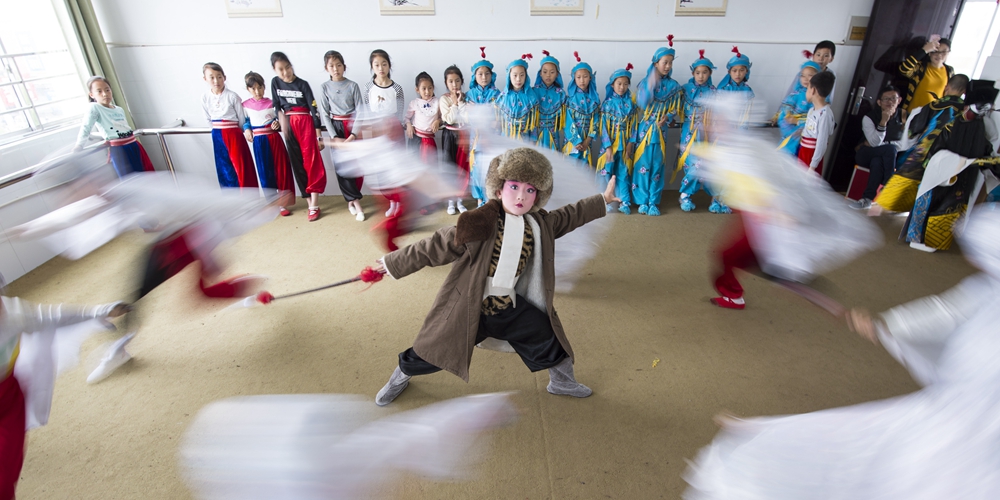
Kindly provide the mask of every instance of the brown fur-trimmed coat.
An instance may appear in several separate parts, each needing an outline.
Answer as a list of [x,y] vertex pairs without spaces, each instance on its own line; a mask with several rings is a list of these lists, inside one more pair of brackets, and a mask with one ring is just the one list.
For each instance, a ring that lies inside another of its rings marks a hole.
[[[399,279],[428,266],[453,265],[438,294],[413,345],[415,353],[428,362],[468,381],[470,364],[478,330],[484,291],[488,275],[494,240],[497,236],[497,221],[503,209],[500,200],[491,200],[482,207],[462,214],[456,226],[439,229],[434,235],[385,256],[384,264],[391,277]],[[545,303],[535,305],[547,312],[556,336],[568,354],[575,357],[553,305],[555,281],[554,268],[555,239],[607,214],[603,195],[596,195],[552,211],[539,210],[525,215],[534,218],[539,230],[535,235],[534,256],[518,282],[518,292],[524,287],[538,286]],[[543,270],[540,274],[534,267],[539,261]],[[530,290],[526,296],[531,301]]]

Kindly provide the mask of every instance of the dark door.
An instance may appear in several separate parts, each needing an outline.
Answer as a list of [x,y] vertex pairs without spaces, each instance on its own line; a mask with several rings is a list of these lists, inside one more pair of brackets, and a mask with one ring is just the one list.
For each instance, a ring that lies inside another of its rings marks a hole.
[[837,130],[834,155],[828,181],[835,190],[843,192],[847,189],[855,163],[855,148],[863,139],[861,124],[864,109],[877,98],[877,94],[882,87],[891,83],[905,93],[906,87],[905,81],[896,69],[909,53],[921,47],[929,35],[938,34],[945,38],[952,38],[954,26],[964,0],[875,0],[863,45],[849,90],[849,98]]

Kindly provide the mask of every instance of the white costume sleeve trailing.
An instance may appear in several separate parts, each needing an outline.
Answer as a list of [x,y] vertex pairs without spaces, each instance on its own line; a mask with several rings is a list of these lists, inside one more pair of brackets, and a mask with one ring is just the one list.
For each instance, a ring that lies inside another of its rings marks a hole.
[[61,304],[48,305],[44,304],[36,304],[14,297],[2,297],[3,311],[0,315],[0,335],[27,333],[42,331],[62,327],[92,319],[105,318],[119,302],[95,306],[80,306]]
[[939,342],[944,340],[962,324],[981,309],[982,305],[990,300],[994,293],[991,278],[984,274],[977,274],[967,278],[954,287],[940,294],[918,299],[885,311],[881,315],[890,334],[902,340],[918,342]]
[[[42,426],[47,423],[53,395],[55,379],[60,372],[76,364],[80,347],[89,334],[101,330],[104,325],[87,321],[106,317],[118,303],[96,306],[48,305],[35,304],[16,298],[2,297],[3,310],[0,314],[0,348],[7,359],[14,363],[13,372],[24,394],[26,410],[26,430]],[[14,350],[19,348],[20,354],[14,357]],[[79,327],[65,328],[79,323]]]

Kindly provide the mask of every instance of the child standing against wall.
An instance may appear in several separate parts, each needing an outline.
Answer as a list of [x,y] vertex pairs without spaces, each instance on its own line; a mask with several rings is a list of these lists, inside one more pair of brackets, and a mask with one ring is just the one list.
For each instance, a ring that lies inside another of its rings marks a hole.
[[812,171],[822,176],[823,158],[826,152],[829,136],[833,133],[835,124],[832,110],[826,100],[833,88],[835,81],[835,76],[830,72],[821,72],[813,76],[809,83],[806,96],[812,106],[808,113],[802,134],[801,144],[798,153],[799,159]]
[[245,116],[243,127],[246,140],[253,144],[254,156],[258,177],[263,188],[278,190],[279,213],[283,216],[292,215],[288,207],[294,204],[294,183],[286,149],[282,140],[279,136],[280,127],[272,100],[265,97],[265,83],[263,77],[255,72],[249,72],[245,77],[245,83],[251,97],[242,103]]
[[[354,127],[358,107],[364,99],[358,85],[344,76],[346,69],[343,57],[338,51],[330,50],[324,56],[324,65],[331,79],[323,83],[319,103],[322,121],[331,137],[350,142],[357,138]],[[365,216],[361,204],[362,195],[361,190],[363,178],[348,178],[336,173],[339,188],[347,203],[351,215],[354,215],[357,221],[365,221]],[[335,173],[338,165],[334,165]]]
[[290,130],[286,130],[286,139],[290,154],[291,166],[303,195],[309,198],[307,221],[316,221],[320,216],[320,209],[318,205],[318,196],[325,191],[327,179],[325,168],[320,152],[323,148],[321,125],[315,99],[308,82],[296,76],[292,65],[285,54],[281,52],[273,52],[270,59],[272,66],[277,75],[271,82],[272,98],[276,112],[284,113],[287,118]]
[[135,137],[122,108],[114,105],[112,92],[109,82],[102,76],[92,76],[87,83],[90,103],[85,114],[73,151],[77,152],[83,149],[95,125],[108,143],[111,162],[117,175],[121,178],[131,173],[154,170],[150,160],[145,150]]
[[799,80],[793,92],[784,99],[775,118],[776,122],[782,132],[782,141],[778,147],[792,155],[797,155],[801,138],[802,130],[808,112],[812,105],[806,97],[806,93],[811,78],[820,71],[820,65],[810,60],[802,64]]
[[[630,62],[625,68],[613,72],[606,87],[606,98],[601,108],[601,149],[597,164],[597,175],[600,182],[606,186],[613,176],[617,180],[615,196],[619,199],[619,211],[624,214],[630,214],[630,184],[629,180],[636,137],[637,108],[629,90],[632,66]],[[611,212],[614,208],[610,203],[606,205],[606,212]]]
[[409,103],[406,114],[406,137],[411,140],[416,139],[419,144],[420,158],[425,163],[434,165],[437,161],[437,144],[435,138],[435,134],[440,125],[440,109],[438,100],[435,96],[433,79],[427,72],[420,72],[415,79],[415,86],[418,96]]
[[[638,125],[633,172],[632,187],[639,213],[654,216],[660,215],[659,207],[665,180],[666,135],[665,128],[668,122],[682,115],[683,111],[683,88],[671,78],[675,52],[672,46],[673,35],[668,35],[668,47],[660,47],[653,55],[645,78],[641,80],[637,88],[639,108],[641,115]],[[618,185],[628,185],[620,177]]]
[[205,117],[211,124],[217,174],[221,187],[258,187],[253,159],[248,146],[241,133],[245,120],[241,98],[236,93],[228,89],[225,84],[226,77],[220,65],[210,62],[203,65],[203,77],[209,86],[209,91],[202,96],[202,105]]
[[[368,113],[374,118],[379,120],[376,134],[383,134],[394,140],[403,140],[403,128],[405,109],[403,88],[391,79],[391,59],[387,52],[381,49],[376,49],[371,52],[369,59],[370,67],[373,75],[371,80],[366,83],[363,95]],[[389,202],[389,207],[386,213],[386,217],[396,217],[401,215],[402,211],[399,194],[390,193],[385,195]]]
[[577,52],[573,52],[578,64],[572,69],[573,82],[567,90],[563,131],[564,143],[563,152],[569,156],[577,159],[589,167],[592,165],[590,148],[592,141],[600,132],[601,125],[600,114],[601,103],[596,88],[593,71],[589,64],[582,62]]
[[[496,74],[493,70],[494,65],[486,59],[485,46],[480,47],[482,59],[478,61],[472,66],[471,70],[474,77],[466,97],[467,103],[474,105],[488,105],[492,107],[500,94],[499,90],[495,87]],[[477,206],[482,206],[488,198],[485,192],[485,171],[488,164],[481,161],[477,158],[477,149],[479,132],[478,128],[473,138],[469,153],[471,194],[477,201]]]
[[737,54],[729,60],[727,64],[727,74],[716,89],[720,92],[730,92],[746,101],[745,106],[740,116],[739,126],[745,130],[748,126],[752,104],[755,95],[748,83],[752,64],[746,55],[740,53],[738,47],[734,46],[732,52]]
[[558,60],[550,55],[547,50],[543,50],[544,58],[540,61],[541,66],[536,76],[536,80],[533,88],[538,98],[539,119],[536,133],[538,145],[550,149],[559,149],[558,131],[562,129],[563,110],[566,97]]
[[680,187],[680,208],[687,213],[695,208],[691,195],[702,189],[714,198],[709,208],[709,212],[728,214],[732,211],[718,199],[702,180],[699,170],[701,160],[691,152],[697,143],[707,142],[707,111],[702,100],[709,98],[716,90],[712,83],[711,74],[715,68],[709,59],[704,57],[704,50],[699,50],[699,58],[691,65],[692,77],[684,87],[684,122],[682,126],[678,165],[674,175],[683,168],[685,174]]
[[504,90],[498,97],[496,101],[496,107],[502,134],[515,139],[519,139],[533,137],[537,128],[539,117],[539,106],[537,94],[530,89],[530,79],[527,75],[528,60],[532,58],[531,54],[524,54],[520,59],[516,59],[507,66],[507,82]]
[[[469,135],[466,127],[468,123],[466,96],[462,91],[464,80],[462,73],[457,66],[453,65],[447,68],[444,73],[445,83],[449,92],[439,98],[439,106],[441,118],[444,127],[442,131],[442,145],[447,161],[454,164],[457,169],[461,189],[464,193],[468,186],[470,173],[469,156]],[[467,210],[460,198],[448,201],[447,214],[452,215],[459,213],[463,213]]]

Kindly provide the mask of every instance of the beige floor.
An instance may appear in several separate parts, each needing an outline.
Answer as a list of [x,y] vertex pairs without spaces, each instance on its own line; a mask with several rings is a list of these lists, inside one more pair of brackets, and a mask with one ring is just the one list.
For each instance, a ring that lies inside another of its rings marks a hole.
[[[486,460],[466,482],[439,483],[408,477],[388,487],[388,496],[399,498],[678,498],[685,487],[681,476],[689,459],[715,435],[712,416],[723,410],[749,416],[804,412],[862,402],[910,392],[917,386],[884,352],[861,340],[819,309],[755,276],[743,275],[749,306],[740,313],[710,306],[709,247],[728,217],[706,213],[704,199],[696,213],[680,213],[669,192],[663,217],[615,215],[616,224],[572,294],[556,296],[556,304],[578,356],[577,376],[596,393],[583,401],[545,393],[546,373],[530,374],[515,355],[477,351],[469,385],[446,373],[417,378],[395,403],[378,411],[385,415],[453,397],[481,392],[512,391],[522,416],[514,425],[497,431]],[[232,311],[193,299],[191,269],[164,285],[139,303],[145,315],[141,332],[132,345],[136,359],[103,383],[87,387],[82,366],[58,381],[50,424],[29,434],[27,456],[18,493],[20,499],[188,498],[177,468],[177,442],[197,410],[213,400],[238,395],[285,393],[347,393],[373,397],[395,366],[397,352],[409,346],[447,269],[428,269],[402,281],[339,288],[255,309]],[[272,277],[265,287],[276,294],[324,284],[350,276],[382,254],[367,232],[381,217],[357,224],[339,197],[327,197],[323,219],[308,224],[301,206],[294,216],[275,221],[236,242],[227,252],[232,273],[255,272]],[[950,287],[972,271],[956,249],[934,255],[913,251],[895,242],[901,218],[880,219],[890,244],[828,277],[821,287],[844,304],[878,310]],[[147,236],[133,233],[76,262],[53,260],[12,284],[9,292],[37,301],[95,303],[127,297],[137,280],[135,274]],[[106,334],[84,346],[87,353],[116,336]],[[455,221],[442,214],[440,224]]]

